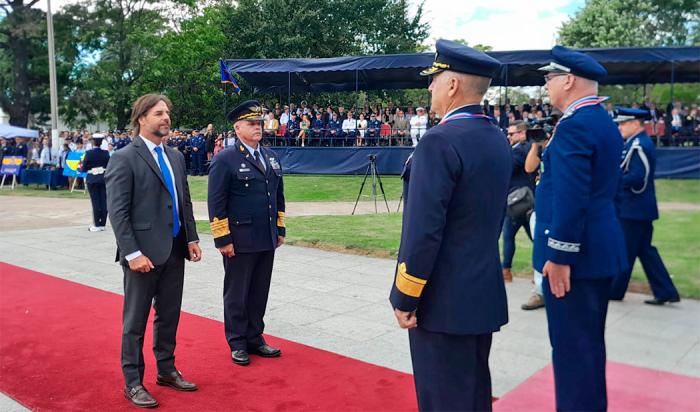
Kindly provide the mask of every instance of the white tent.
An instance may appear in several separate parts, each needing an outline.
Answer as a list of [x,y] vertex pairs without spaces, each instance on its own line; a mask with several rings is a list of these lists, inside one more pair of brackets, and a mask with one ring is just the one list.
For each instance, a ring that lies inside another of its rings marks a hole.
[[27,129],[6,124],[0,124],[0,137],[9,138],[21,137],[34,138],[38,138],[40,133],[36,130]]

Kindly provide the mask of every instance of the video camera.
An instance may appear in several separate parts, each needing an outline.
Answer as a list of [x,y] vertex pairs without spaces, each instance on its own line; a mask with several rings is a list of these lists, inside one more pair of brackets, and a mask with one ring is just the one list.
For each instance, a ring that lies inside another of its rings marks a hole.
[[376,161],[376,154],[371,154],[367,156],[369,157],[368,158],[370,162],[372,162]]
[[550,138],[555,126],[559,119],[559,115],[552,115],[552,116],[535,120],[531,122],[529,127],[526,131],[526,135],[527,141],[537,143],[542,142]]

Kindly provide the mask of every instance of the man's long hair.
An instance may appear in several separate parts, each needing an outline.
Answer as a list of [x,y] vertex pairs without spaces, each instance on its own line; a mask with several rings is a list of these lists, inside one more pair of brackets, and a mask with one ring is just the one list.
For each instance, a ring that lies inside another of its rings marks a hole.
[[169,110],[172,110],[172,103],[167,96],[160,94],[147,94],[138,98],[135,102],[132,108],[131,118],[131,122],[136,137],[140,132],[139,118],[146,115],[151,109],[161,101],[165,102]]

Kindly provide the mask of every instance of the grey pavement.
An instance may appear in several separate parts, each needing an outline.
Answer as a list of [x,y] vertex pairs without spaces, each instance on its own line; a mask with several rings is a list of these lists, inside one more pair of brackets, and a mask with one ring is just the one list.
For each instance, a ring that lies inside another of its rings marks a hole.
[[[266,333],[375,364],[410,373],[411,367],[407,334],[397,326],[388,299],[395,263],[391,260],[350,255],[292,246],[283,246],[277,252],[266,320]],[[679,304],[655,307],[643,304],[644,295],[629,294],[624,302],[611,302],[606,331],[609,360],[700,378],[700,301],[684,300]],[[16,265],[116,293],[122,294],[122,272],[114,261],[115,241],[111,231],[90,233],[84,225],[8,231],[0,219],[0,261]],[[530,281],[516,278],[507,288],[511,320],[494,338],[491,359],[494,395],[500,397],[550,362],[545,311],[523,312],[519,306],[530,296]],[[201,241],[204,257],[201,263],[187,263],[183,310],[223,322],[222,295],[223,270],[220,255],[214,247],[211,236],[203,235]],[[0,400],[0,409],[4,410],[4,400]],[[222,343],[221,351],[228,350]]]

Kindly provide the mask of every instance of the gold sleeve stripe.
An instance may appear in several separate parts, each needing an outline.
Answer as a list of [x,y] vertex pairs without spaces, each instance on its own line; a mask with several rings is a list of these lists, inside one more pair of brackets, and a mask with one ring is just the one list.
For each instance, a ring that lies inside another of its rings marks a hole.
[[285,227],[285,212],[278,211],[277,226],[280,227]]
[[406,273],[406,266],[405,261],[399,265],[397,270],[396,283],[396,287],[403,293],[409,296],[417,298],[421,296],[424,287],[427,282],[425,279],[418,278]]
[[214,218],[214,219],[210,224],[212,234],[214,238],[218,238],[229,235],[230,231],[228,222],[228,218],[223,219],[219,220],[218,218]]

